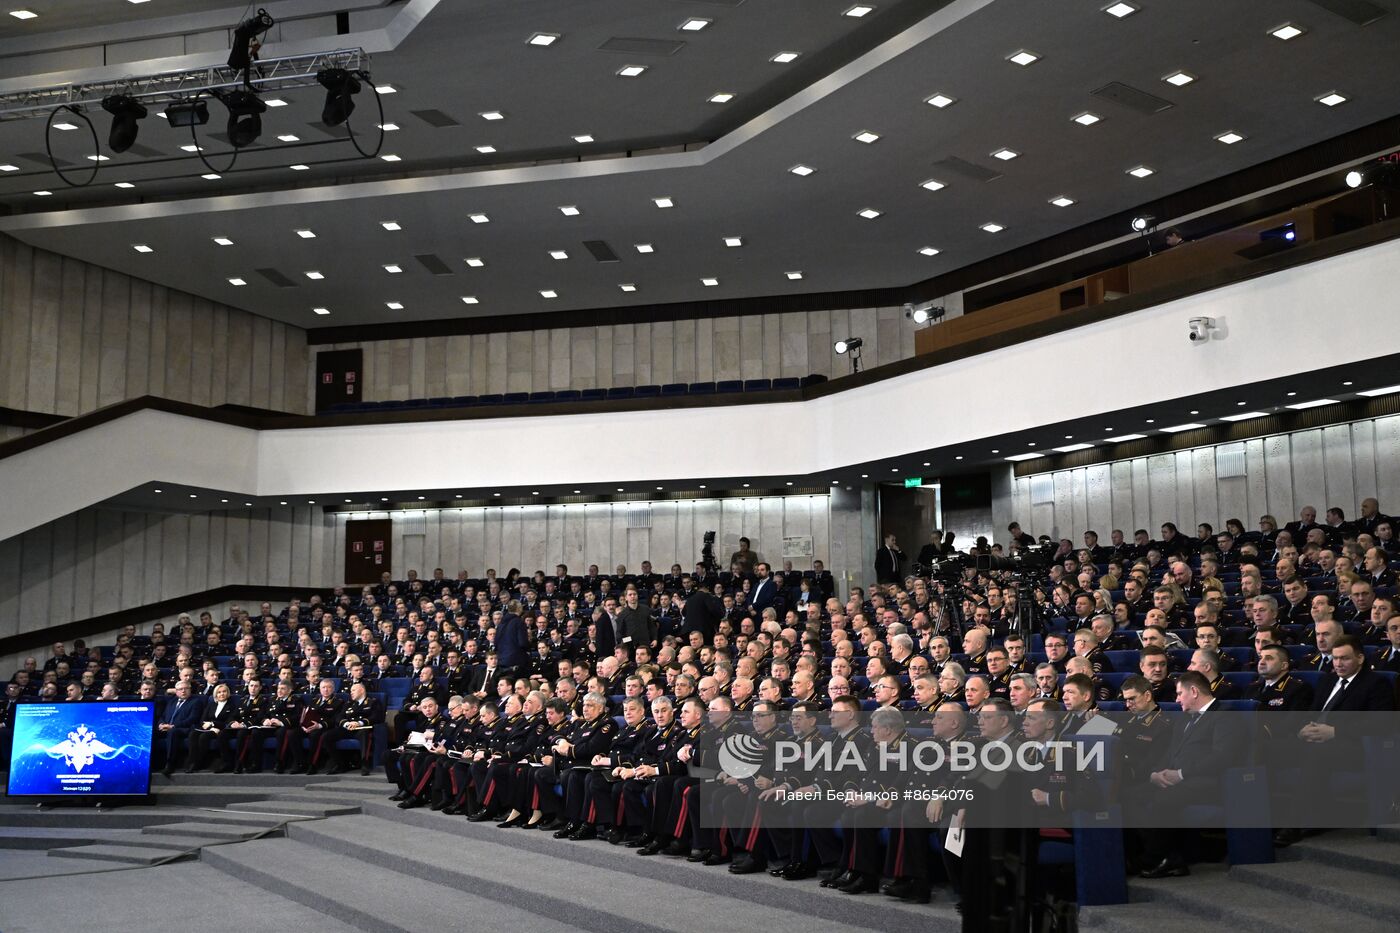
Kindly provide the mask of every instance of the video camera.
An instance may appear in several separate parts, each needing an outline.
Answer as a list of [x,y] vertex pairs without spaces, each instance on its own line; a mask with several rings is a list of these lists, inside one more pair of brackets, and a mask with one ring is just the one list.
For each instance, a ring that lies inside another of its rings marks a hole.
[[703,539],[702,556],[701,563],[707,573],[718,573],[720,569],[714,554],[714,545],[718,534],[712,530],[704,532]]
[[1009,556],[1001,556],[988,554],[976,556],[976,567],[978,571],[1004,571],[1019,572],[1038,571],[1049,567],[1055,548],[1053,541],[1038,546],[1017,551]]

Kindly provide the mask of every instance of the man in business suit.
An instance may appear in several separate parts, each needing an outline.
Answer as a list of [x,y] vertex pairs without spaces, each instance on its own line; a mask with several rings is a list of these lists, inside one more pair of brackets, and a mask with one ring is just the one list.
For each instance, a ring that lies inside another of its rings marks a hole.
[[901,579],[900,574],[900,566],[904,558],[903,552],[897,547],[895,534],[886,534],[882,546],[878,549],[875,562],[875,570],[878,582],[883,583],[899,583]]
[[203,699],[192,697],[189,682],[183,681],[176,683],[174,697],[168,701],[157,726],[153,751],[159,751],[162,764],[161,771],[164,776],[170,777],[182,748],[186,745],[192,729],[199,724],[203,706]]
[[522,605],[516,600],[511,600],[506,606],[501,621],[496,629],[494,646],[501,669],[501,675],[516,676],[526,671],[529,642],[524,622],[520,615]]
[[778,596],[778,586],[772,578],[770,565],[765,562],[759,562],[755,568],[756,578],[750,594],[750,607],[756,617],[761,618],[763,610],[774,606]]
[[1177,700],[1183,713],[1176,723],[1163,767],[1150,775],[1149,824],[1161,828],[1142,830],[1142,846],[1148,868],[1140,874],[1145,878],[1179,877],[1191,874],[1185,855],[1187,830],[1179,826],[1183,809],[1190,804],[1221,800],[1220,783],[1225,772],[1240,763],[1248,741],[1246,718],[1219,710],[1207,677],[1196,671],[1188,670],[1177,676]]
[[1289,532],[1293,540],[1300,548],[1307,537],[1307,533],[1312,529],[1321,527],[1316,521],[1317,509],[1310,505],[1303,507],[1300,511],[1298,521],[1290,522],[1285,525],[1284,530]]

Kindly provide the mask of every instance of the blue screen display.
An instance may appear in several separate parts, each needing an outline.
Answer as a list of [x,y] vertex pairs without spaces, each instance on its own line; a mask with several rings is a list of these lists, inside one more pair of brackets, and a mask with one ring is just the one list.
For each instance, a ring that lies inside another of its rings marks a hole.
[[16,706],[8,784],[8,796],[97,796],[142,795],[149,793],[154,704],[142,701],[96,701],[61,703],[23,703]]

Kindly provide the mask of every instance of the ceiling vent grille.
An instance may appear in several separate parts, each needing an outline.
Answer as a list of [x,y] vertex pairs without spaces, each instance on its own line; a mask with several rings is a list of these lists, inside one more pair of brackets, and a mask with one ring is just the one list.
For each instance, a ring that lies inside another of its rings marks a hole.
[[1367,0],[1310,0],[1316,5],[1361,26],[1367,25],[1384,16],[1389,10]]
[[1002,173],[986,167],[972,163],[957,157],[951,156],[934,162],[932,167],[945,173],[954,174],[977,181],[986,182],[1002,177]]
[[280,288],[287,288],[296,287],[297,283],[286,276],[276,269],[270,268],[255,269],[255,271],[272,284]]
[[1113,82],[1091,92],[1091,96],[1114,103],[1145,115],[1152,115],[1174,107],[1173,103],[1162,98],[1119,82]]
[[620,258],[605,241],[597,240],[591,241],[584,241],[583,245],[593,256],[599,263],[619,262]]
[[441,128],[460,125],[458,121],[441,110],[430,109],[412,110],[411,114],[426,123],[436,128]]
[[686,46],[685,41],[641,38],[612,37],[597,47],[601,51],[641,55],[664,56],[671,56]]
[[432,254],[421,254],[414,257],[425,269],[433,275],[454,275],[453,270],[437,256]]

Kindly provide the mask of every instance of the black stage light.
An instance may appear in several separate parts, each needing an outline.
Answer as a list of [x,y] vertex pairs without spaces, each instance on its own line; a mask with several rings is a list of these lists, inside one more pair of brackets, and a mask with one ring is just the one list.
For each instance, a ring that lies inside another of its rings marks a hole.
[[206,101],[199,99],[195,99],[170,103],[165,110],[168,125],[175,127],[201,126],[207,124],[209,117]]
[[355,74],[340,68],[332,68],[319,71],[316,79],[328,92],[322,115],[322,123],[328,126],[339,126],[347,121],[355,108],[354,95],[360,93],[361,85]]
[[227,134],[233,147],[240,149],[250,145],[256,141],[262,132],[261,116],[267,109],[267,105],[254,92],[240,90],[221,94],[220,98],[229,111]]
[[833,345],[836,353],[843,355],[852,350],[860,349],[863,345],[863,338],[857,337],[841,340],[837,340]]
[[257,40],[259,35],[263,34],[275,24],[275,20],[263,9],[259,9],[256,15],[240,24],[234,31],[228,63],[228,67],[246,73],[252,62],[257,59],[260,44]]
[[129,95],[112,95],[103,99],[102,107],[113,116],[109,137],[109,149],[117,154],[127,151],[135,142],[139,132],[138,121],[148,115],[147,108]]

